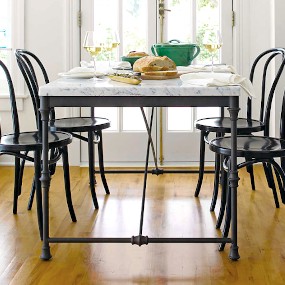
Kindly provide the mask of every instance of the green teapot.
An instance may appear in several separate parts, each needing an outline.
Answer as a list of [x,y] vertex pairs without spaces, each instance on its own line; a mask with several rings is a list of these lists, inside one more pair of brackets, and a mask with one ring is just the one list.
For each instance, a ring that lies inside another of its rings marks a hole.
[[151,49],[152,53],[156,56],[166,56],[173,60],[177,66],[186,66],[190,65],[194,58],[196,58],[200,52],[200,47],[196,44],[186,43],[182,43],[178,40],[174,39],[172,40],[171,40],[167,43],[160,43],[152,45]]

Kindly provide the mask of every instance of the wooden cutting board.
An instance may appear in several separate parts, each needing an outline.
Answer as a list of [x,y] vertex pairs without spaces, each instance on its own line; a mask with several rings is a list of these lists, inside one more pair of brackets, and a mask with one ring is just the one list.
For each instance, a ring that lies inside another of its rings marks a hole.
[[141,77],[142,80],[163,80],[172,79],[179,78],[180,76],[179,72],[178,74],[177,74],[170,76],[154,75],[146,75],[142,74]]

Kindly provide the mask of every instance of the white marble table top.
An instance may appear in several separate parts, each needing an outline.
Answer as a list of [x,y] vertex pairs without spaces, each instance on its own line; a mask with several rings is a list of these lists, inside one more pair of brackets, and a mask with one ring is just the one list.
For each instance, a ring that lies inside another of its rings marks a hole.
[[132,85],[113,81],[108,78],[100,79],[102,80],[90,79],[71,79],[61,78],[46,85],[40,87],[39,94],[41,96],[113,96],[187,96],[239,96],[241,92],[241,88],[238,86],[212,87],[207,87],[195,86],[187,84],[183,84],[180,79],[160,80],[143,80],[141,84],[137,85]]

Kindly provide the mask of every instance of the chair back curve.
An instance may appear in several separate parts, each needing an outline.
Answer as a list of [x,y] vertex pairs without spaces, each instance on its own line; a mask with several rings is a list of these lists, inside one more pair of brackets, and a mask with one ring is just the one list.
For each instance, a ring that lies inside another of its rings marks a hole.
[[[285,61],[285,48],[273,48],[265,51],[258,55],[254,61],[251,68],[250,73],[250,81],[254,84],[256,80],[255,76],[257,72],[257,69],[261,68],[261,72],[262,76],[260,84],[261,90],[260,98],[259,115],[259,120],[264,123],[265,128],[264,135],[269,135],[269,127],[272,103],[276,88],[281,76],[284,69]],[[247,119],[250,120],[252,119],[252,99],[248,97],[247,106]],[[274,74],[274,78],[272,78],[272,73],[270,67],[277,71]]]
[[[32,101],[38,130],[41,130],[41,116],[39,111],[40,107],[39,89],[39,85],[35,70],[39,68],[41,71],[45,84],[49,83],[49,79],[46,71],[42,63],[37,56],[30,52],[26,50],[21,49],[17,49],[15,52],[17,63],[27,85]],[[51,110],[51,115],[50,113],[51,118],[54,118],[54,110]]]
[[[18,114],[16,101],[14,88],[10,73],[9,72],[9,71],[5,64],[0,59],[0,65],[2,70],[3,70],[6,77],[9,90],[9,94],[11,107],[12,120],[13,130],[15,139],[16,141],[19,135],[20,131],[20,130]],[[1,133],[0,135],[1,137]]]

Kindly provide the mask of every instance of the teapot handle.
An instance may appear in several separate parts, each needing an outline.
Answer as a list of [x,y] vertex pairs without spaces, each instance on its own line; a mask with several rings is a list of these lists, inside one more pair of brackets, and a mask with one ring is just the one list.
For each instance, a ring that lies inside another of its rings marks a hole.
[[153,55],[158,56],[158,55],[154,46],[153,44],[151,47],[151,52],[152,50]]
[[181,43],[181,41],[177,39],[173,39],[168,42],[170,43]]
[[200,47],[198,45],[194,44],[192,45],[194,45],[196,49],[196,53],[193,55],[193,59],[197,57],[200,52]]

